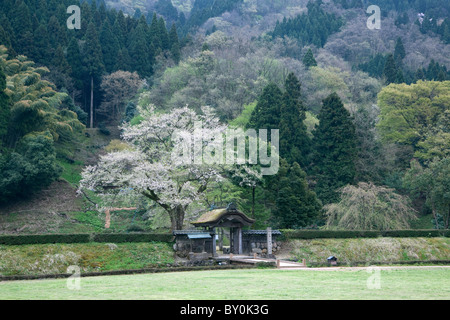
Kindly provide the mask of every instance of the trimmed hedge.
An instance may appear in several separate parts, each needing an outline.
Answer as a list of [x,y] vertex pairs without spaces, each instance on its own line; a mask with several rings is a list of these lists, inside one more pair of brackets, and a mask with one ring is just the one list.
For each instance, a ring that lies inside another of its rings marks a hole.
[[151,241],[160,242],[173,242],[175,237],[171,234],[165,233],[111,233],[106,233],[104,234],[94,234],[93,239],[94,242],[107,243],[113,243],[136,242],[153,242]]
[[450,230],[436,230],[432,229],[426,230],[392,230],[384,231],[342,230],[299,230],[285,229],[280,231],[282,232],[282,239],[286,240],[293,239],[308,239],[331,238],[366,238],[389,237],[406,237],[404,238],[413,237],[450,237]]
[[[174,242],[174,235],[167,233],[105,233],[103,234],[49,234],[27,235],[0,235],[0,245],[18,245],[35,244],[72,243],[86,243],[90,242],[105,243],[150,242]],[[297,230],[285,229],[281,231],[282,235],[280,240],[299,239],[339,238],[366,238],[389,237],[450,237],[450,230],[401,230],[379,231],[367,231],[325,230]]]
[[90,242],[107,243],[141,242],[173,242],[174,238],[172,234],[164,233],[130,233],[126,234],[116,233],[111,233],[107,234],[50,234],[28,235],[0,235],[0,245],[17,245],[40,244],[47,244],[64,243],[68,244],[73,243],[86,243]]
[[37,235],[0,235],[0,244],[7,245],[15,245],[38,244],[42,244],[65,243],[86,243],[90,242],[90,234],[39,234]]

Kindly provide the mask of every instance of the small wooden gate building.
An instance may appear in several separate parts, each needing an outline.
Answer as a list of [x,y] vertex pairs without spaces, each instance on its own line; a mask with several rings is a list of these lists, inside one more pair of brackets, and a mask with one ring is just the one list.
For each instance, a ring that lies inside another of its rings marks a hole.
[[[179,247],[191,247],[192,240],[201,236],[202,236],[202,240],[206,238],[202,252],[207,252],[216,257],[216,228],[230,228],[230,252],[234,254],[243,254],[243,247],[242,230],[244,227],[251,226],[255,221],[247,216],[232,205],[230,205],[226,208],[219,208],[208,211],[191,224],[198,228],[203,228],[202,233],[197,230],[193,230],[173,231]],[[183,245],[183,242],[189,241],[190,242]]]
[[[244,227],[251,226],[255,221],[247,216],[232,205],[230,205],[226,208],[222,208],[214,209],[205,213],[195,221],[190,223],[197,227],[202,227],[206,230],[210,230],[214,234],[216,234],[215,229],[218,228],[230,228],[230,252],[234,254],[243,254],[242,228]],[[216,248],[215,237],[213,237],[212,254],[216,256]]]

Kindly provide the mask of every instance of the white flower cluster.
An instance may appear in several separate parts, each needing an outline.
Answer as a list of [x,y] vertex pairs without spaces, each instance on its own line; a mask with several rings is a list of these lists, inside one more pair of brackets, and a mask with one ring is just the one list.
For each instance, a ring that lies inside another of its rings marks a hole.
[[203,107],[203,114],[199,115],[187,107],[173,110],[168,113],[161,113],[156,111],[154,105],[146,107],[139,106],[138,110],[143,119],[138,125],[131,125],[127,124],[122,127],[122,139],[129,147],[122,151],[112,152],[101,157],[97,165],[87,167],[83,170],[80,185],[80,190],[85,189],[96,191],[104,197],[112,199],[118,197],[133,199],[139,195],[143,195],[157,203],[168,211],[181,206],[185,208],[194,201],[198,201],[210,182],[223,180],[223,173],[235,170],[235,174],[242,178],[242,185],[252,185],[262,178],[258,170],[245,166],[238,167],[220,164],[215,165],[191,162],[187,164],[179,165],[173,156],[180,144],[178,138],[182,139],[184,135],[192,136],[196,128],[195,123],[202,122],[202,143],[207,147],[209,143],[213,144],[216,137],[223,134],[227,128],[214,115],[211,108]]

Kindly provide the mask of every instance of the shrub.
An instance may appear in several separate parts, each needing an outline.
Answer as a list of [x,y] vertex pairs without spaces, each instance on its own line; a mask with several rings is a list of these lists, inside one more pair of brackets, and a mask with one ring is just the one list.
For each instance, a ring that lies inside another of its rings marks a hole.
[[59,177],[63,169],[57,164],[55,150],[53,144],[53,139],[48,131],[44,133],[29,135],[25,136],[20,142],[16,152],[13,152],[5,156],[0,159],[0,203],[5,202],[15,197],[20,197],[28,196],[42,188],[47,186]]
[[125,230],[128,232],[142,232],[146,231],[140,226],[135,224],[131,225]]

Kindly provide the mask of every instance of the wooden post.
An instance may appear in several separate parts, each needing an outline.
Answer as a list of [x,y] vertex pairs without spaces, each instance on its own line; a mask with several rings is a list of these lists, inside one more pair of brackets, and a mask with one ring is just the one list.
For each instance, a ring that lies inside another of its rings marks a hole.
[[212,256],[215,257],[217,256],[216,249],[216,233],[215,228],[212,228],[212,234],[213,232],[212,237],[213,237],[212,244]]
[[277,258],[276,263],[277,268],[280,268],[280,259],[278,259]]
[[111,219],[110,211],[108,208],[105,212],[105,228],[108,229],[110,228],[110,217]]
[[306,266],[306,259],[303,259],[302,262],[303,265]]
[[219,250],[223,252],[223,242],[224,232],[223,228],[219,228],[218,230],[219,238]]
[[230,253],[234,253],[234,246],[235,248],[234,241],[234,228],[230,227],[229,239],[230,241]]
[[272,230],[269,226],[267,229],[267,253],[268,255],[272,255]]
[[242,238],[242,228],[238,228],[238,254],[242,254],[243,253]]
[[109,214],[113,211],[128,211],[137,210],[136,206],[131,208],[107,208],[105,211],[105,227],[106,229],[110,228],[110,224],[111,214]]

